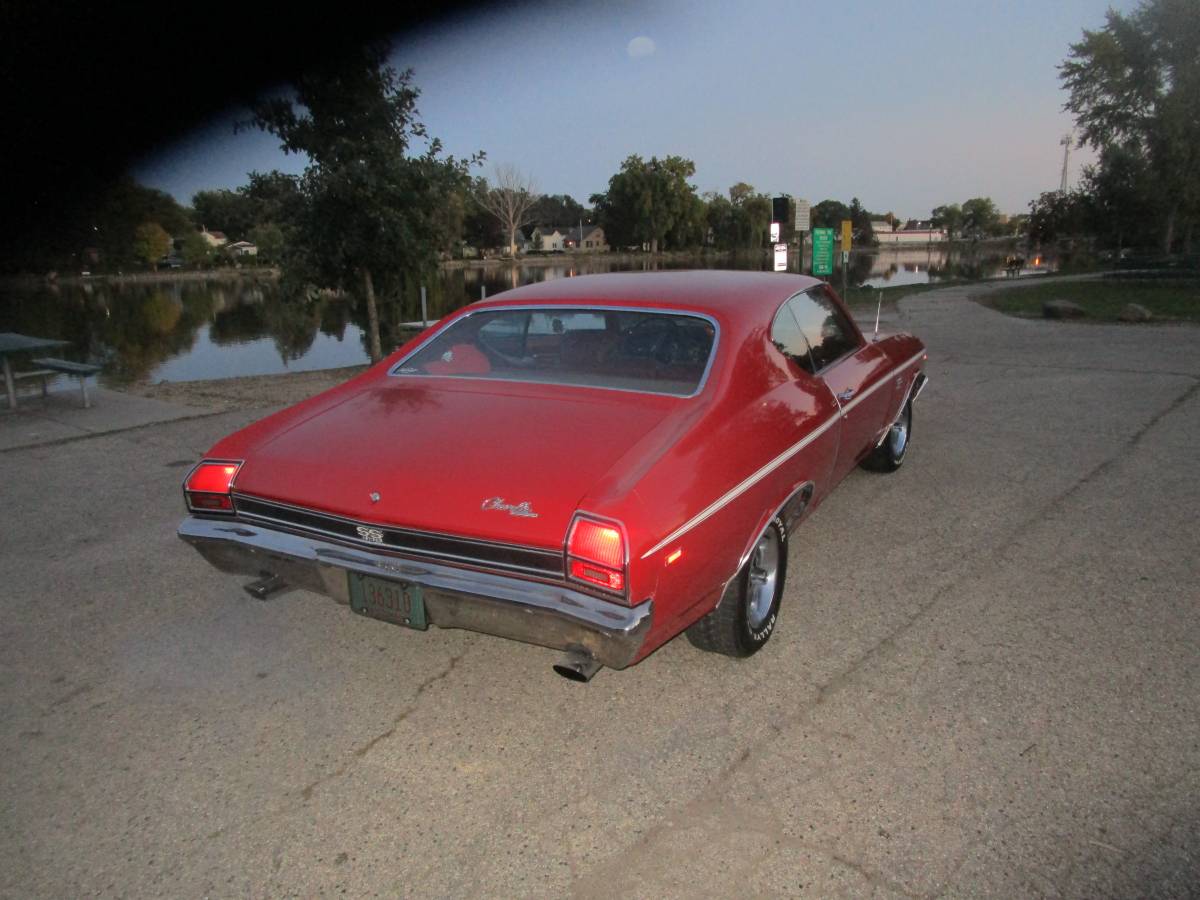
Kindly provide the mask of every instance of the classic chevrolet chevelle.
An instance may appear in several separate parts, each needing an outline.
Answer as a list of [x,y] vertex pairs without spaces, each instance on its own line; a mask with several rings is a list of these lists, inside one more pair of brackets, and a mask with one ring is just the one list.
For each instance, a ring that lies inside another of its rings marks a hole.
[[261,598],[295,587],[325,594],[369,616],[424,630],[431,622],[525,641],[565,651],[555,670],[570,678],[587,681],[601,665],[624,669],[684,630],[696,646],[734,656],[750,656],[769,639],[779,618],[790,532],[854,466],[890,472],[903,463],[912,429],[912,405],[925,384],[923,343],[907,334],[865,339],[831,289],[820,280],[787,274],[702,271],[588,276],[534,284],[464,307],[345,384],[259,421],[219,441],[184,480],[188,510],[178,534],[221,571],[254,577],[247,590]]

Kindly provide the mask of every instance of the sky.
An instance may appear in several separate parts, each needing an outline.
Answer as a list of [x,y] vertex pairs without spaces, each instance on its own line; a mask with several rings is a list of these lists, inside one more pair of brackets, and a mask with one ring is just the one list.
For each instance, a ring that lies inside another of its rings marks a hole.
[[[857,198],[872,211],[919,219],[943,203],[990,195],[1004,213],[1025,212],[1031,199],[1060,185],[1062,139],[1072,126],[1056,70],[1084,29],[1100,28],[1108,6],[1128,12],[1134,0],[933,0],[746,2],[622,2],[501,5],[395,39],[394,63],[414,70],[421,118],[449,153],[462,157],[483,150],[488,158],[479,173],[487,176],[497,164],[516,164],[545,193],[566,193],[581,201],[603,190],[626,156],[679,155],[695,161],[697,190],[723,192],[741,180],[769,194],[787,193],[813,201]],[[233,109],[172,145],[156,148],[133,171],[143,183],[168,191],[186,205],[197,190],[239,187],[250,170],[302,172],[304,158],[284,156],[270,135],[232,129],[246,111]],[[1073,149],[1069,177],[1074,184],[1091,153]]]

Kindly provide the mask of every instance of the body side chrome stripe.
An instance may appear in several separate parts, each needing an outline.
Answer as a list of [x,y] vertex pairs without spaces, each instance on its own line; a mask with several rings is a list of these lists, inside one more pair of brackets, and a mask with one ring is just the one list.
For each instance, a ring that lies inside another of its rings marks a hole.
[[831,428],[842,413],[838,412],[831,416],[820,426],[800,441],[790,447],[726,493],[642,555],[641,559],[646,559],[706,520],[774,471]]
[[927,356],[925,351],[921,351],[838,410],[816,429],[731,489],[691,519],[686,522],[640,557],[645,560],[709,518],[777,469],[823,434],[854,406],[887,382],[893,375],[905,370]]

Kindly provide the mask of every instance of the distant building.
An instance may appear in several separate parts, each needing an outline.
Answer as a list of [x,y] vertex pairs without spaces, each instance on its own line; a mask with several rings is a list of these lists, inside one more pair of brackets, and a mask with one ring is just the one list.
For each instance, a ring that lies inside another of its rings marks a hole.
[[567,229],[566,238],[566,249],[585,252],[606,252],[610,249],[607,243],[603,228],[596,225],[584,225]]
[[248,241],[239,241],[230,243],[225,246],[225,251],[232,256],[257,256],[258,250],[257,246],[253,243]]
[[[894,230],[889,223],[872,223],[878,243],[882,246],[905,245],[905,246],[922,245],[945,242],[948,238],[946,230],[934,227],[929,220],[908,220],[900,230]],[[880,230],[880,224],[887,230]]]
[[552,226],[539,226],[534,229],[530,237],[531,248],[536,251],[549,252],[564,252],[567,238],[566,229],[561,230]]
[[210,247],[215,248],[221,247],[228,243],[228,239],[224,233],[220,231],[210,231],[202,226],[200,233],[202,237],[206,240]]

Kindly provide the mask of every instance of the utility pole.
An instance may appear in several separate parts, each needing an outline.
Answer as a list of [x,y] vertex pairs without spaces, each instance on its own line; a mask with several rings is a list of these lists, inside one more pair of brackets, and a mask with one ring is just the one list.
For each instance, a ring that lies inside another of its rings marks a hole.
[[1064,148],[1060,187],[1060,193],[1066,193],[1068,186],[1068,168],[1069,154],[1072,141],[1072,134],[1068,133],[1062,139],[1060,143]]

